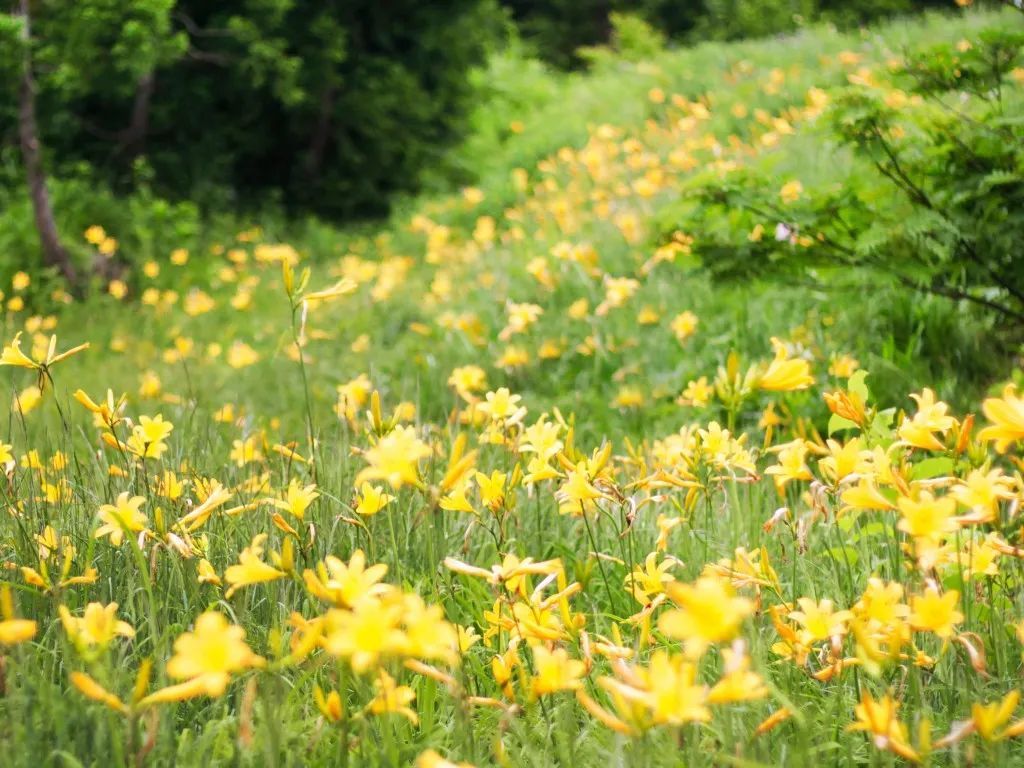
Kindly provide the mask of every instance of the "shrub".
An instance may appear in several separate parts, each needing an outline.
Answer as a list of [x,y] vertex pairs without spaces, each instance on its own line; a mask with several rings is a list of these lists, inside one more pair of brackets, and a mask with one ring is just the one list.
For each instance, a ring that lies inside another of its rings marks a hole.
[[[39,4],[32,22],[32,48],[41,138],[52,157],[51,172],[58,176],[87,162],[97,177],[119,192],[133,189],[135,160],[145,156],[157,194],[217,202],[254,202],[277,190],[294,210],[307,210],[341,218],[372,216],[385,212],[391,194],[415,189],[422,171],[438,162],[442,148],[460,136],[472,93],[467,74],[484,57],[498,13],[491,0],[449,0],[437,3],[310,2],[306,0],[228,0],[214,4],[179,0],[147,0],[143,2],[76,1]],[[0,146],[16,146],[17,89],[0,84]],[[6,15],[0,29],[0,74],[18,69],[21,59],[14,41],[21,26]]]
[[780,191],[779,153],[762,164],[725,175],[705,174],[693,179],[675,212],[671,225],[696,233],[703,264],[719,277],[779,276],[809,278],[834,285],[865,269],[877,279],[889,279],[906,287],[973,305],[997,318],[1009,339],[1018,339],[1024,318],[1024,257],[1018,245],[1024,238],[1024,102],[1020,90],[1022,33],[1009,27],[984,31],[976,44],[928,47],[909,54],[887,82],[884,73],[861,71],[852,77],[857,82],[839,94],[819,129],[821,155],[842,178],[831,177],[818,183],[791,177]]

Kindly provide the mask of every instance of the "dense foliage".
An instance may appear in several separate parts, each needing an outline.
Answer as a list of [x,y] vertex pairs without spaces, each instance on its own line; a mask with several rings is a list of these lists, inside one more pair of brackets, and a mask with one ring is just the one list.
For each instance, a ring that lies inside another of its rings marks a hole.
[[[123,194],[147,185],[163,197],[198,200],[208,207],[245,203],[258,208],[278,199],[292,211],[311,211],[334,218],[360,218],[385,213],[395,194],[417,189],[426,173],[441,169],[443,152],[465,129],[464,115],[472,99],[468,75],[503,27],[503,14],[491,0],[449,0],[439,3],[305,2],[301,0],[237,0],[214,4],[169,0],[60,2],[28,3],[32,14],[31,54],[37,83],[40,136],[57,179],[76,178]],[[728,39],[779,32],[816,19],[858,22],[930,5],[909,0],[862,0],[854,4],[806,0],[763,0],[739,3],[716,0],[696,4],[647,0],[538,3],[510,0],[502,4],[543,58],[561,64],[577,62],[576,48],[605,42],[613,32],[612,15],[627,12],[644,18],[668,36],[683,40]],[[22,177],[16,134],[18,69],[23,51],[16,16],[3,15],[0,26],[0,186],[17,189]]]
[[[459,135],[470,95],[467,72],[481,61],[496,24],[494,7],[485,0],[448,0],[439,3],[311,2],[300,0],[234,0],[227,2],[74,0],[33,4],[31,47],[42,143],[50,150],[54,175],[72,175],[85,163],[94,179],[124,192],[150,182],[159,193],[224,205],[240,198],[259,205],[274,193],[291,208],[350,218],[383,214],[393,194],[415,188],[423,169],[437,165],[438,153]],[[18,77],[0,81],[0,174],[8,185],[21,177],[15,132]],[[14,73],[20,65],[19,25],[14,16],[0,18],[0,72]]]
[[828,21],[844,26],[854,25],[932,7],[948,5],[944,0],[858,0],[854,3],[831,0],[701,0],[697,2],[681,2],[675,0],[513,0],[500,0],[519,24],[524,38],[533,43],[542,58],[561,66],[579,64],[578,48],[608,42],[613,32],[611,15],[627,13],[641,17],[670,37],[692,43],[707,40],[728,40],[787,32],[811,22]]
[[1019,85],[1024,78],[1024,31],[1014,27],[988,30],[973,41],[917,46],[883,76],[866,71],[854,73],[818,127],[818,148],[837,160],[833,174],[819,174],[806,185],[795,177],[780,188],[776,181],[784,153],[768,153],[762,162],[723,173],[706,172],[693,178],[684,189],[672,225],[695,235],[697,255],[719,278],[771,275],[805,279],[810,275],[833,287],[846,281],[857,267],[869,267],[882,279],[893,279],[908,287],[976,305],[989,312],[1015,343],[1020,341],[1024,310],[1024,169],[1024,106]]

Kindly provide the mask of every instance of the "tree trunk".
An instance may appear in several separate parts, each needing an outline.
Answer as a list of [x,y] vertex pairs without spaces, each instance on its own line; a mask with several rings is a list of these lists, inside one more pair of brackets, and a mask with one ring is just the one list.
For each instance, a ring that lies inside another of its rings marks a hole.
[[122,150],[129,159],[133,159],[144,152],[145,142],[149,127],[150,106],[155,89],[155,73],[151,71],[143,75],[137,83],[129,126],[122,133],[119,138]]
[[72,287],[77,284],[77,274],[68,254],[61,244],[52,209],[42,159],[42,150],[38,129],[35,106],[35,85],[32,73],[30,14],[29,0],[19,0],[19,6],[15,6],[15,15],[20,15],[23,22],[22,34],[25,45],[19,94],[19,137],[27,183],[33,207],[36,226],[40,239],[45,264],[56,268]]

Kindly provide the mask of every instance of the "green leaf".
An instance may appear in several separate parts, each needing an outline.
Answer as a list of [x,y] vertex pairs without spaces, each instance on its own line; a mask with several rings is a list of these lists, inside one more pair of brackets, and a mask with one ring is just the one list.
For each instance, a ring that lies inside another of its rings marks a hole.
[[870,396],[870,392],[866,384],[866,378],[870,375],[868,371],[862,369],[855,372],[849,379],[847,385],[847,389],[850,393],[858,395],[864,403],[868,403]]
[[838,431],[857,427],[856,423],[837,414],[832,414],[828,424],[828,435],[831,436]]
[[825,554],[842,563],[849,563],[850,566],[854,566],[857,562],[859,558],[858,552],[851,546],[845,546],[841,547],[833,547],[826,550]]
[[891,526],[881,521],[876,520],[865,525],[851,535],[850,539],[851,543],[856,543],[866,538],[871,538],[876,536],[883,535],[889,530]]
[[872,420],[869,432],[876,439],[882,441],[890,440],[893,436],[893,423],[895,419],[896,408],[890,408],[877,412]]
[[914,480],[920,480],[933,478],[951,474],[954,466],[953,458],[948,457],[934,457],[925,460],[915,465],[912,472],[912,476]]
[[837,518],[837,526],[842,533],[849,533],[854,527],[861,515],[861,510],[853,510]]

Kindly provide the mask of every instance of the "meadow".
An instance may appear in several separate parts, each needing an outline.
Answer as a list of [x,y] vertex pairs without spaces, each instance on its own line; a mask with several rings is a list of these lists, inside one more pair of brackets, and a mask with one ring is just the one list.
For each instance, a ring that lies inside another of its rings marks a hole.
[[[616,46],[590,49],[586,72],[556,73],[509,50],[476,75],[490,90],[449,159],[479,179],[473,186],[407,199],[386,224],[344,228],[224,219],[207,229],[135,239],[128,269],[82,300],[51,280],[20,270],[4,288],[1,362],[11,404],[0,444],[5,512],[0,530],[0,740],[3,766],[517,766],[1008,765],[1024,760],[1024,710],[1018,708],[1024,629],[1022,516],[1024,431],[1014,260],[987,267],[997,287],[978,293],[921,269],[946,269],[945,251],[926,249],[944,197],[928,187],[929,215],[914,219],[917,200],[841,136],[877,103],[888,110],[881,138],[924,147],[931,90],[917,93],[901,81],[921,54],[987,81],[976,91],[943,81],[938,103],[955,102],[958,118],[981,125],[997,104],[996,130],[1022,135],[1021,14],[1013,9],[927,15],[847,34],[819,26],[774,39],[673,49],[625,25]],[[77,247],[110,256],[127,249],[114,221],[90,221]],[[990,150],[1017,152],[1016,174],[984,177],[985,200],[1020,198],[1022,145],[1004,141]],[[866,236],[849,244],[827,229],[846,215]],[[986,258],[981,235],[956,236],[978,260]],[[929,256],[899,272],[911,245]],[[845,259],[807,266],[818,250]],[[795,264],[780,277],[761,265]]]

